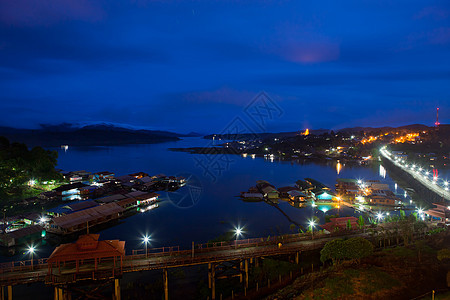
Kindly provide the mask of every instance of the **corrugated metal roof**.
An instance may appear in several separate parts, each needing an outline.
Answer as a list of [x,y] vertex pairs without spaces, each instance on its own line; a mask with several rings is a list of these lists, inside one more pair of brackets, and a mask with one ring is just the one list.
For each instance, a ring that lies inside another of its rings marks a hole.
[[108,203],[121,200],[127,198],[127,197],[121,194],[116,194],[114,195],[113,195],[97,199],[95,200],[98,202],[104,203]]
[[16,239],[19,238],[20,238],[34,234],[39,233],[37,232],[41,233],[43,229],[42,226],[38,225],[31,225],[33,226],[28,226],[24,228],[19,229],[8,233],[9,236]]
[[53,219],[52,222],[56,225],[60,227],[65,229],[82,224],[87,222],[94,221],[100,218],[119,213],[125,211],[122,207],[116,203],[111,203],[99,206],[72,213],[72,214],[61,216]]

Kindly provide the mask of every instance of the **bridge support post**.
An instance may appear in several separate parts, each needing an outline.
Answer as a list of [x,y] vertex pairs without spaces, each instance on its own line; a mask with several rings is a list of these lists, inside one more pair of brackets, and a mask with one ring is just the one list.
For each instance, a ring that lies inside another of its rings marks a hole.
[[248,260],[245,260],[245,288],[248,288],[249,283],[248,280]]
[[119,300],[121,299],[121,295],[120,284],[119,279],[114,279],[114,300]]
[[8,286],[7,290],[8,292],[8,300],[12,300],[12,286],[10,286],[12,285]]
[[240,273],[239,277],[240,279],[240,283],[244,282],[243,281],[243,263],[241,260],[240,264],[240,268],[239,266]]
[[208,288],[211,289],[211,263],[208,263]]
[[167,300],[169,299],[168,282],[168,273],[167,269],[163,269],[163,276],[164,292],[164,299]]
[[0,289],[0,300],[4,300],[5,299],[4,296],[5,296],[4,293],[4,286],[1,286]]
[[58,300],[64,300],[63,288],[62,290],[62,288],[58,288]]
[[296,252],[296,255],[295,260],[296,264],[299,264],[299,252]]
[[211,267],[211,296],[212,300],[214,300],[216,299],[215,286],[215,264],[212,264]]

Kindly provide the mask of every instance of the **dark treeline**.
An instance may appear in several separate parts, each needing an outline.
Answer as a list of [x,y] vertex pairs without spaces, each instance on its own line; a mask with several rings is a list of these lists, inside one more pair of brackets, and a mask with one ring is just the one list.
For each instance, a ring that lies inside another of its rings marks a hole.
[[57,152],[46,150],[41,147],[35,147],[30,150],[24,143],[10,143],[8,139],[0,136],[0,204],[11,198],[16,198],[21,196],[27,187],[27,183],[31,180],[38,182],[53,180],[61,180],[61,175],[55,169],[57,162]]

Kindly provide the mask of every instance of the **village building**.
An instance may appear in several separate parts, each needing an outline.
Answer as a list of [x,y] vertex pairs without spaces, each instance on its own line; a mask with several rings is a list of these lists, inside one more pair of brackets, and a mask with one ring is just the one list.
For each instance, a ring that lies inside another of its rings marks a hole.
[[116,203],[109,203],[102,205],[93,207],[69,214],[60,216],[52,219],[47,226],[47,230],[53,233],[65,235],[84,230],[89,226],[92,226],[105,223],[119,218],[125,209]]

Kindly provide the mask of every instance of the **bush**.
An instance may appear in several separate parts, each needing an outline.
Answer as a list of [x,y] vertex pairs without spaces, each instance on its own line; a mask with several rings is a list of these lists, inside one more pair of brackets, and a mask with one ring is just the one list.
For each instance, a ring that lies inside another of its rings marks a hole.
[[355,260],[359,262],[362,258],[372,255],[373,251],[373,245],[367,240],[363,238],[359,237],[355,237],[347,240],[337,239],[327,242],[323,248],[320,253],[321,254],[320,259],[323,264],[326,261],[331,259],[334,264],[338,263],[342,260]]

